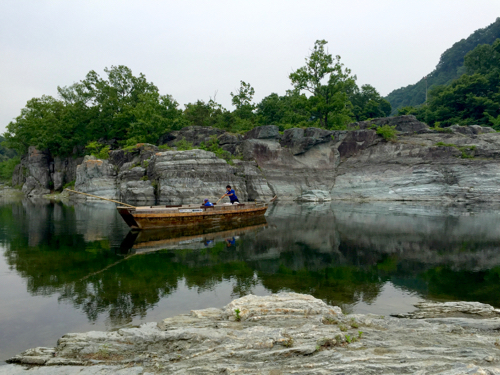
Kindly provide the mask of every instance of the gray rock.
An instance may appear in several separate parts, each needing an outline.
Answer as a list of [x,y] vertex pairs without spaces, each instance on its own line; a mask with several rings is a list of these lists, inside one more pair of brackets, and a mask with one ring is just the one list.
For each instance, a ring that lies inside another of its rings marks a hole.
[[166,144],[172,147],[179,141],[183,139],[194,146],[199,146],[203,141],[206,145],[210,141],[211,137],[215,136],[216,138],[225,133],[225,131],[221,129],[211,127],[197,126],[189,126],[177,131],[170,132],[165,134],[160,137],[159,144],[161,145]]
[[[36,362],[39,367],[30,369],[14,364],[0,367],[0,374],[50,374],[90,374],[188,374],[193,373],[210,374],[231,373],[254,374],[277,374],[281,373],[310,374],[352,373],[359,374],[500,374],[498,363],[498,335],[495,327],[484,324],[478,329],[479,322],[492,319],[461,318],[459,327],[452,318],[430,319],[401,319],[371,315],[343,315],[339,309],[311,296],[294,293],[281,293],[262,297],[250,295],[235,300],[221,309],[192,310],[190,315],[181,315],[166,319],[161,322],[144,324],[138,328],[124,328],[114,332],[93,332],[68,334],[62,337],[55,348],[34,348],[16,356],[8,362],[28,365]],[[455,314],[454,307],[448,306],[448,313]]]
[[88,193],[106,198],[115,199],[119,199],[119,193],[117,183],[117,171],[116,167],[110,164],[108,160],[101,160],[91,156],[85,156],[83,162],[77,167],[75,189],[82,192]]
[[53,188],[58,191],[62,189],[64,185],[73,181],[76,181],[76,169],[78,165],[82,163],[84,157],[69,157],[63,158],[59,157],[55,157],[53,162],[54,164],[54,169],[50,176],[53,182]]
[[352,128],[367,129],[373,126],[378,127],[386,125],[395,126],[395,130],[406,133],[414,133],[423,131],[429,129],[428,125],[417,120],[415,116],[411,115],[405,115],[401,116],[380,118],[349,124],[347,128]]
[[266,125],[264,126],[256,127],[245,134],[243,138],[246,140],[247,139],[279,139],[280,136],[278,127],[274,125]]
[[303,154],[318,144],[331,142],[333,132],[324,129],[312,128],[302,129],[298,128],[286,129],[280,141],[281,146],[289,148],[294,155]]
[[231,185],[235,190],[240,201],[247,201],[247,192],[244,179],[235,174],[236,168],[228,164],[225,160],[217,158],[214,153],[202,150],[191,150],[189,151],[170,151],[159,153],[152,159],[148,167],[148,176],[157,183],[159,204],[168,204],[202,203],[203,198],[217,201],[224,193],[226,184]]
[[331,199],[330,195],[328,191],[316,190],[310,190],[302,193],[297,199],[298,201],[311,202],[319,202],[330,201]]
[[[415,305],[418,309],[416,311],[398,315],[400,317],[415,319],[449,317],[460,317],[468,315],[476,315],[482,317],[494,317],[500,319],[500,310],[494,308],[490,305],[477,302],[446,302],[442,303],[434,302],[420,302]],[[498,322],[500,325],[500,320]]]

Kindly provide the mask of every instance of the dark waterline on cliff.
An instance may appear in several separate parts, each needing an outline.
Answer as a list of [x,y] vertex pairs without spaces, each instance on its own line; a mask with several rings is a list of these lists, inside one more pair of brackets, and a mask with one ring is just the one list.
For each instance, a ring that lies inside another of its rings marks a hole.
[[67,205],[25,199],[21,201],[0,202],[0,335],[0,361],[33,346],[53,346],[58,338],[65,333],[92,330],[106,330],[153,321],[194,309],[223,306],[233,299],[249,293],[261,295],[282,291],[309,293],[349,312],[386,314],[410,311],[415,302],[423,300],[474,300],[500,307],[500,235],[497,230],[500,219],[497,209],[478,207],[438,207],[427,205],[382,203],[370,204],[337,203],[314,205],[279,204],[271,208],[265,221],[245,228],[224,228],[195,231],[132,235],[116,212],[114,204],[95,203]]

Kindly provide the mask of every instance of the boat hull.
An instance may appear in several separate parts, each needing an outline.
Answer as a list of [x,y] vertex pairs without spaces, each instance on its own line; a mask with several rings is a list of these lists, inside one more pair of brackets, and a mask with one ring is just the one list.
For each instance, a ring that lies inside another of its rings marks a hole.
[[264,215],[268,206],[267,204],[253,205],[225,206],[210,208],[179,207],[175,209],[157,207],[141,208],[117,207],[118,211],[126,223],[133,229],[147,229],[158,228],[185,227],[203,225],[211,225],[228,221],[234,222],[243,221],[256,217]]

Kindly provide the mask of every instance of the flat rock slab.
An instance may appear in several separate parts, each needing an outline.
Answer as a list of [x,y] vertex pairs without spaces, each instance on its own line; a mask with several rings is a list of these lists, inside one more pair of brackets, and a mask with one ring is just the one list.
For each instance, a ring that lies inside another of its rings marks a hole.
[[[331,306],[312,296],[294,293],[281,293],[263,297],[249,295],[235,300],[221,309],[213,308],[193,311],[188,315],[181,315],[155,323],[147,323],[138,328],[121,329],[115,332],[92,332],[68,334],[62,337],[55,348],[37,348],[28,350],[9,360],[13,364],[0,367],[0,374],[129,374],[287,374],[500,374],[500,338],[498,329],[500,322],[495,310],[490,305],[464,303],[432,304],[432,311],[440,311],[439,316],[422,314],[420,319],[401,318],[370,315],[344,315],[338,307]],[[422,305],[423,310],[430,307]]]

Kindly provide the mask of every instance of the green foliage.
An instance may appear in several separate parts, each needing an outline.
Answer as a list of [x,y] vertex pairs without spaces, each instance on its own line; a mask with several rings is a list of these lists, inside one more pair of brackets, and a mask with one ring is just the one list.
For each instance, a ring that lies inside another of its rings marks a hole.
[[65,184],[64,183],[63,190],[68,188],[70,189],[74,189],[76,181],[74,180],[73,180],[69,182]]
[[289,335],[287,334],[283,334],[283,336],[287,339],[283,341],[282,340],[282,345],[288,348],[293,347],[294,343],[294,342],[293,338]]
[[18,157],[13,157],[13,158],[5,160],[0,162],[0,180],[5,182],[6,181],[10,181],[12,178],[15,167],[20,163],[20,158]]
[[224,150],[219,146],[217,136],[213,135],[214,136],[211,136],[207,146],[203,141],[201,145],[200,144],[200,149],[213,152],[215,153],[217,157],[225,160],[229,163],[232,164],[233,155],[229,152],[225,150]]
[[241,321],[240,311],[241,312],[239,309],[235,309],[234,311],[235,313],[235,321],[239,322],[240,321]]
[[391,113],[391,105],[387,100],[383,99],[374,87],[370,85],[362,85],[361,90],[356,86],[354,87],[349,96],[349,100],[351,101],[353,107],[352,110],[357,122],[358,121],[364,121],[372,118],[385,117],[389,116]]
[[101,159],[105,160],[109,158],[110,147],[107,145],[102,144],[97,142],[89,142],[85,148],[87,152],[99,159]]
[[[90,71],[84,79],[68,87],[58,87],[58,98],[47,96],[31,99],[18,117],[8,125],[5,135],[5,146],[22,154],[27,152],[29,145],[48,151],[54,156],[82,155],[82,145],[88,145],[92,148],[96,143],[117,144],[130,152],[139,143],[158,144],[163,134],[189,126],[212,126],[234,133],[246,132],[260,125],[276,124],[282,131],[294,127],[322,127],[330,129],[343,129],[350,121],[388,115],[390,106],[371,85],[363,85],[360,90],[355,83],[356,78],[340,61],[340,56],[333,57],[326,49],[327,41],[317,40],[311,54],[306,58],[306,65],[289,75],[293,88],[281,96],[275,93],[266,97],[259,103],[252,102],[256,90],[248,83],[240,80],[240,86],[235,92],[231,92],[233,111],[227,110],[213,98],[186,104],[184,110],[180,109],[177,101],[170,95],[160,95],[158,88],[141,73],[136,77],[128,67],[122,65],[104,69],[105,77],[101,76],[94,71]],[[86,149],[99,157],[105,157],[105,149]],[[221,149],[213,149],[219,156],[231,160]],[[176,148],[183,150],[192,147],[181,142]]]
[[192,150],[194,148],[192,144],[188,142],[185,138],[182,138],[182,139],[178,141],[175,143],[175,147],[180,151]]
[[395,129],[396,126],[391,126],[387,124],[377,128],[376,132],[377,134],[382,136],[386,141],[389,141],[394,142],[397,138],[397,132]]
[[343,129],[348,123],[352,121],[353,115],[351,109],[352,106],[349,100],[348,93],[354,89],[355,85],[355,77],[351,75],[351,71],[343,66],[338,55],[334,58],[326,51],[325,47],[327,43],[325,40],[317,40],[310,56],[306,58],[306,65],[291,73],[289,77],[296,92],[306,91],[313,95],[309,98],[312,118],[319,120],[322,127],[329,129]]
[[[494,43],[497,38],[500,38],[500,17],[494,23],[485,28],[477,30],[467,38],[459,41],[441,55],[440,60],[434,71],[427,75],[427,84],[429,89],[441,85],[448,85],[467,71],[471,74],[470,66],[487,68],[487,64],[482,63],[478,64],[474,64],[471,60],[467,69],[463,62],[467,63],[467,54],[478,46],[486,44],[490,45]],[[391,92],[386,98],[390,103],[394,111],[402,107],[409,106],[419,106],[425,102],[426,83],[424,78],[415,84],[400,88]]]

